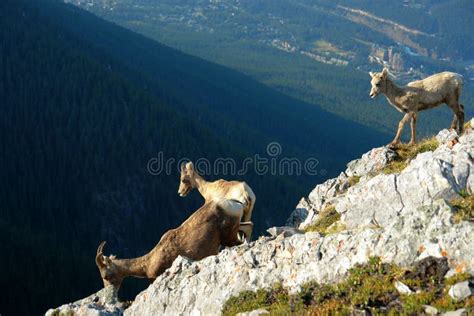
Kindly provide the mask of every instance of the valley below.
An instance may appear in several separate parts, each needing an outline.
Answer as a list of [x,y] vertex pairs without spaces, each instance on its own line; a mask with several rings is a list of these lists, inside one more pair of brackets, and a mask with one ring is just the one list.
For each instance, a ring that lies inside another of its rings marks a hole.
[[[474,6],[467,0],[447,1],[397,1],[373,4],[369,1],[340,0],[335,2],[323,0],[313,1],[306,0],[273,2],[265,0],[247,2],[231,0],[215,1],[162,1],[158,2],[119,0],[111,1],[85,0],[66,0],[97,15],[175,48],[211,61],[236,69],[281,92],[322,108],[337,115],[384,132],[389,131],[398,114],[383,106],[384,100],[373,102],[367,98],[367,72],[389,67],[392,73],[400,84],[425,77],[434,73],[448,70],[461,73],[466,79],[468,87],[473,87],[473,46],[458,39],[470,37],[466,30],[474,27],[469,16],[474,12]],[[435,114],[427,113],[427,125],[420,126],[422,135],[429,135],[448,124],[449,119],[446,110]],[[463,98],[469,115],[474,114],[473,108],[474,94],[471,89],[466,89]],[[444,11],[455,11],[460,17],[456,20],[443,14]],[[355,113],[348,108],[355,105],[359,108]]]

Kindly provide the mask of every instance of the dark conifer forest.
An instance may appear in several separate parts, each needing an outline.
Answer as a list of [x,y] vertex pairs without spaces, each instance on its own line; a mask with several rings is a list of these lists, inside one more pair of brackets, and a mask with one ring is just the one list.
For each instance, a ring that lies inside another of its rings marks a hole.
[[[301,196],[306,195],[315,184],[337,174],[350,159],[389,140],[388,136],[330,114],[313,105],[308,105],[277,92],[240,73],[184,54],[98,18],[73,6],[50,0],[2,0],[0,4],[0,179],[0,231],[1,275],[0,315],[32,315],[44,313],[48,308],[89,295],[103,286],[93,259],[100,240],[108,240],[107,250],[121,257],[137,256],[152,248],[166,230],[176,227],[203,203],[197,191],[185,199],[178,196],[179,173],[176,166],[170,174],[151,175],[147,169],[148,161],[163,152],[165,158],[206,158],[212,161],[219,157],[230,157],[239,162],[256,154],[265,156],[267,143],[279,142],[285,156],[304,160],[311,157],[319,160],[318,175],[258,175],[253,169],[241,176],[208,175],[208,179],[233,178],[247,181],[258,196],[254,212],[255,238],[271,225],[282,225]],[[129,297],[145,287],[146,283],[129,281],[124,284],[122,296]]]

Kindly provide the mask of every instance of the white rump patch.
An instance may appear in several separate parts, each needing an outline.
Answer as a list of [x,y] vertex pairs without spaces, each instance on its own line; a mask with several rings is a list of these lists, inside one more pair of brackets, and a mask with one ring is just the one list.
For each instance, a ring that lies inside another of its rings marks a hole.
[[236,200],[224,199],[217,202],[218,206],[222,208],[226,214],[230,216],[235,217],[241,218],[243,214],[243,212],[245,205],[238,201]]

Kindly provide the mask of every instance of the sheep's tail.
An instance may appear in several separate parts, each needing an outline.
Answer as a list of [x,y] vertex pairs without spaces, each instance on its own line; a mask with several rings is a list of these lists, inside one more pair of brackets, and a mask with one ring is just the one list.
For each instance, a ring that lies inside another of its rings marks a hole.
[[461,88],[462,89],[464,85],[465,80],[463,75],[456,73],[456,78],[455,76],[458,85],[460,89]]
[[234,217],[242,218],[244,207],[245,209],[245,204],[237,200],[231,199],[222,199],[218,201],[217,202],[217,206],[223,210],[225,214]]
[[[453,78],[455,82],[454,90],[454,94],[459,104],[459,99],[461,96],[463,90],[464,84],[464,78],[461,74],[455,73]],[[461,105],[460,105],[463,110],[464,110],[463,106]]]

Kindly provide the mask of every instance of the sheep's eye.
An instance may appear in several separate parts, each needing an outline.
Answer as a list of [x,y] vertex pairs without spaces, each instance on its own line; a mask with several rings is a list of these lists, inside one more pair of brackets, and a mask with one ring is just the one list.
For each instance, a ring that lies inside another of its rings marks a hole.
[[376,86],[379,87],[381,86],[381,83],[377,83]]
[[181,181],[185,184],[189,184],[191,182],[189,180],[185,179]]

